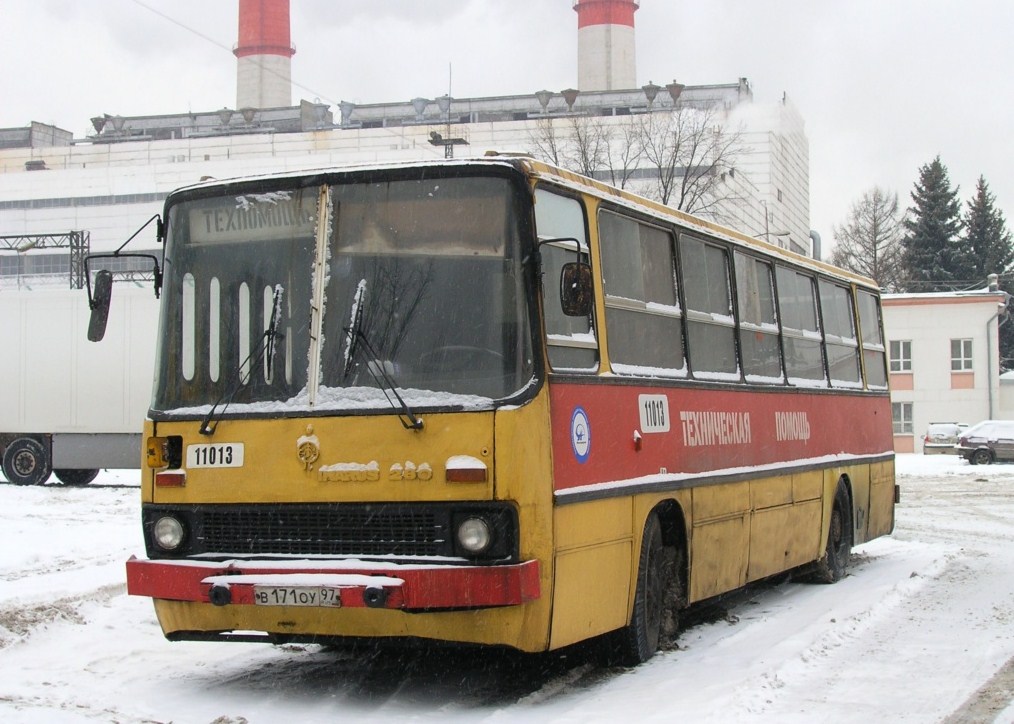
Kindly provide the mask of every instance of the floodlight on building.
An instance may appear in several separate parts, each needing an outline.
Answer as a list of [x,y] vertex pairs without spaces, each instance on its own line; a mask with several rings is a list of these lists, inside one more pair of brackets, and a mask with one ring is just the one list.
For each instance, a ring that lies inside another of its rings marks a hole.
[[446,94],[441,96],[436,99],[437,104],[439,109],[442,114],[448,114],[450,109],[452,97]]
[[672,83],[666,85],[666,88],[674,104],[677,102],[685,88],[684,84],[679,83],[674,80]]
[[341,126],[349,126],[351,122],[351,117],[356,107],[356,104],[348,101],[340,101],[339,106],[341,117]]
[[651,109],[659,91],[661,90],[661,87],[651,81],[646,85],[641,87],[647,100],[648,108]]
[[251,125],[257,112],[257,109],[250,107],[245,107],[240,109],[240,112],[246,124]]
[[234,111],[230,109],[224,107],[218,111],[218,115],[222,126],[228,126],[233,115]]
[[550,91],[546,90],[540,90],[534,94],[541,105],[543,114],[547,112],[548,105],[554,94]]
[[110,118],[113,124],[114,130],[118,133],[122,131],[125,123],[125,119],[121,115],[117,115]]
[[105,126],[107,121],[109,117],[107,114],[102,116],[98,116],[91,118],[91,122],[96,132],[100,134]]
[[411,102],[416,114],[417,120],[424,120],[424,113],[431,101],[425,98],[418,97],[411,100]]
[[577,89],[570,88],[560,91],[568,107],[568,112],[573,112],[573,106],[579,94]]

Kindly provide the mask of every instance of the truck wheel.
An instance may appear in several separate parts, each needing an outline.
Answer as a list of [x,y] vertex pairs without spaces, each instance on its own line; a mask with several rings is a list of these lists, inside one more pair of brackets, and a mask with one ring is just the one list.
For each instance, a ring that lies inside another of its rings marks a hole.
[[99,473],[99,469],[55,469],[54,473],[58,480],[65,485],[74,486],[81,486],[86,485],[94,480]]
[[4,453],[2,464],[4,474],[9,482],[19,485],[40,485],[46,482],[52,471],[51,462],[47,451],[44,445],[34,439],[25,437],[16,439],[8,445]]

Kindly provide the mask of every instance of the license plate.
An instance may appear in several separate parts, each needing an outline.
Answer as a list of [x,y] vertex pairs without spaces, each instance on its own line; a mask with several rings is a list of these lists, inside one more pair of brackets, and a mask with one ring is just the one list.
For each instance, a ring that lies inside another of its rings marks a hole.
[[186,467],[191,468],[226,468],[243,467],[244,461],[244,443],[218,443],[216,444],[195,444],[187,446],[187,454]]
[[256,605],[319,607],[341,607],[340,589],[315,586],[291,586],[287,587],[267,586],[254,586],[254,601]]

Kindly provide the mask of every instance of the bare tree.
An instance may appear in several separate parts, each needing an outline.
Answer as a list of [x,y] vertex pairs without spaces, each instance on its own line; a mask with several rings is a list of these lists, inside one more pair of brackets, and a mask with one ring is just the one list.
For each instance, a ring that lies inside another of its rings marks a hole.
[[647,113],[637,118],[642,167],[651,175],[646,193],[663,204],[697,215],[714,215],[731,194],[729,187],[721,183],[724,174],[733,169],[738,155],[742,152],[740,132],[726,128],[721,109],[713,105],[698,107],[678,103],[674,108]]
[[529,133],[529,139],[534,147],[534,155],[558,166],[562,165],[562,145],[566,142],[558,128],[554,118],[549,116],[537,118],[535,129]]
[[564,166],[589,177],[594,177],[607,168],[609,137],[608,130],[595,118],[581,115],[567,116],[566,124],[568,128],[569,141],[564,148]]
[[678,103],[674,108],[663,109],[618,120],[577,114],[565,116],[539,118],[529,136],[536,156],[565,168],[588,176],[607,180],[618,188],[629,188],[637,180],[638,191],[657,201],[684,211],[717,218],[724,203],[740,201],[734,185],[723,183],[726,173],[732,170],[738,155],[742,152],[740,132],[731,132],[722,124],[721,111],[716,106],[694,107]]
[[900,284],[903,274],[901,263],[903,249],[901,241],[904,233],[903,218],[899,209],[898,194],[876,187],[865,192],[853,205],[843,225],[833,227],[835,245],[831,258],[833,264],[873,279],[886,291],[896,291],[901,288]]
[[632,178],[643,153],[640,138],[639,128],[631,123],[610,127],[606,149],[606,165],[610,183],[614,186],[621,188],[627,188]]
[[574,114],[562,117],[548,117],[538,119],[534,131],[529,134],[530,140],[535,148],[535,155],[569,170],[594,178],[609,178],[615,183],[618,175],[625,183],[630,173],[629,162],[621,169],[627,172],[618,174],[613,165],[614,158],[625,161],[623,154],[614,152],[614,130],[598,117]]

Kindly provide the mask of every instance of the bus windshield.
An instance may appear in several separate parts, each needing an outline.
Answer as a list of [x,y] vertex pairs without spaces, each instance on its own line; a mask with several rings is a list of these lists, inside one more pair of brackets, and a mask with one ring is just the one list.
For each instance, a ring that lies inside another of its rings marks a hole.
[[290,189],[244,185],[240,193],[187,199],[170,207],[162,329],[153,410],[192,415],[226,403],[230,413],[295,413],[317,410],[366,409],[392,411],[391,393],[413,407],[485,409],[524,390],[534,376],[532,331],[520,245],[519,195],[508,179],[497,177],[464,177],[382,180]]

